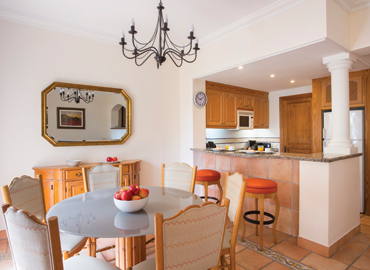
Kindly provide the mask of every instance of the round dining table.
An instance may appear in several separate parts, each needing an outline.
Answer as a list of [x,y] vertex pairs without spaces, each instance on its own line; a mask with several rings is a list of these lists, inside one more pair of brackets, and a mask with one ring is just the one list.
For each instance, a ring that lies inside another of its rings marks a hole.
[[54,216],[58,216],[59,227],[60,231],[75,235],[98,238],[116,238],[116,266],[122,269],[126,269],[146,259],[146,235],[154,234],[154,215],[157,211],[163,213],[164,218],[168,218],[190,205],[201,205],[203,201],[200,197],[192,193],[174,188],[150,186],[145,186],[149,191],[149,199],[147,204],[141,211],[130,213],[122,212],[115,206],[113,197],[115,192],[121,188],[113,188],[93,191],[77,195],[64,200],[53,206],[47,213],[47,218]]

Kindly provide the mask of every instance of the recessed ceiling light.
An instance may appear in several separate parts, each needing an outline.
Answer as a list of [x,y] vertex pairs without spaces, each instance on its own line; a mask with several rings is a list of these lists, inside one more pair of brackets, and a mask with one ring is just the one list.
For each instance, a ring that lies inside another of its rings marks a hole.
[[293,83],[296,81],[292,80],[289,82]]
[[270,77],[275,77],[275,75],[273,74],[271,74]]
[[243,69],[243,66],[239,66],[238,69]]

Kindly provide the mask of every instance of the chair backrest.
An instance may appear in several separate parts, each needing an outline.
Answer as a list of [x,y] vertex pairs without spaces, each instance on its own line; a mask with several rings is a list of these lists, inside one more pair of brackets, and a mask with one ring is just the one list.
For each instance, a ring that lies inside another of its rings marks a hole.
[[83,176],[85,191],[86,192],[109,188],[120,187],[122,183],[122,165],[119,166],[119,168],[113,166],[109,164],[103,164],[101,165],[97,165],[87,171],[85,167],[81,170],[83,170]]
[[155,213],[155,229],[156,241],[155,245],[156,257],[156,270],[171,269],[183,270],[204,269],[210,269],[218,265],[226,224],[226,219],[228,210],[229,200],[224,199],[221,206],[212,202],[208,202],[201,205],[192,205],[179,212],[175,215],[167,219],[163,219],[163,213]]
[[166,166],[162,163],[162,187],[168,187],[180,189],[194,193],[195,183],[195,179],[197,170],[197,166],[192,167],[185,163],[173,163],[173,164]]
[[3,186],[2,190],[4,202],[9,204],[19,209],[23,209],[29,212],[34,215],[39,219],[45,221],[45,207],[42,177],[41,175],[38,175],[36,179],[24,175],[19,178],[14,178],[8,186]]
[[24,210],[19,210],[15,207],[12,207],[8,204],[3,204],[2,209],[7,233],[13,259],[15,269],[62,270],[63,268],[63,263],[60,243],[58,221],[56,217],[49,218],[47,223],[42,222],[35,216]]
[[233,231],[230,246],[234,249],[237,240],[238,232],[239,225],[242,217],[243,212],[243,208],[247,183],[244,179],[242,175],[238,173],[234,173],[232,176],[228,171],[226,175],[224,194],[224,198],[228,198],[230,201],[228,216],[230,220],[234,223]]

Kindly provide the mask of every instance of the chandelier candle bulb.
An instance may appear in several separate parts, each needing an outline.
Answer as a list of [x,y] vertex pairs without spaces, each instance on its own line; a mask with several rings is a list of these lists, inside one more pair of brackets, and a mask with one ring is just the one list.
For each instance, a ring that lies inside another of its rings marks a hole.
[[121,35],[121,39],[122,37],[124,40],[125,35],[124,31],[122,31]]
[[168,23],[168,18],[167,14],[165,14],[164,19],[164,23]]
[[131,26],[135,26],[135,21],[133,17],[131,20]]

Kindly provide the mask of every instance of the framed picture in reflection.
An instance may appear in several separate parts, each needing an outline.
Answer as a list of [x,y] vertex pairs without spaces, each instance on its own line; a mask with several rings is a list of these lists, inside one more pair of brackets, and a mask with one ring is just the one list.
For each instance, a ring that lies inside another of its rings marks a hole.
[[57,128],[60,129],[85,129],[85,109],[83,108],[71,108],[57,107]]

